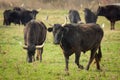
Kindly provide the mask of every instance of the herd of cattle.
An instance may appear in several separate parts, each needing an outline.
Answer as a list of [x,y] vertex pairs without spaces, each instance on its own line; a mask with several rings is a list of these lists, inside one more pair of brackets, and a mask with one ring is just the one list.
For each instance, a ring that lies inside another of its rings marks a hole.
[[55,24],[47,29],[46,25],[41,21],[41,22],[36,21],[35,19],[36,15],[38,12],[39,11],[35,10],[30,11],[22,8],[16,7],[12,9],[14,10],[5,10],[3,14],[4,16],[4,20],[3,24],[5,25],[9,25],[12,23],[18,24],[22,24],[26,26],[24,29],[24,39],[25,45],[24,47],[27,51],[27,56],[28,62],[31,62],[35,60],[34,56],[35,54],[35,53],[36,48],[38,51],[36,59],[42,61],[42,57],[43,49],[47,31],[52,32],[53,34],[54,40],[54,44],[59,44],[62,49],[64,54],[65,60],[66,65],[65,70],[68,71],[69,56],[75,53],[75,63],[77,64],[78,68],[83,69],[84,67],[80,64],[79,63],[79,59],[82,51],[84,53],[89,50],[91,51],[90,59],[86,68],[86,70],[89,70],[90,65],[92,62],[94,58],[95,60],[97,69],[100,70],[100,66],[99,62],[100,62],[102,56],[101,47],[101,42],[104,35],[104,34],[103,30],[99,24],[96,24],[98,16],[103,16],[107,18],[111,23],[111,30],[116,28],[114,28],[115,21],[116,21],[120,20],[120,5],[109,5],[105,6],[99,6],[99,7],[96,13],[92,12],[90,9],[86,8],[85,7],[84,13],[85,11],[85,19],[86,23],[83,23],[77,10],[71,10],[70,9],[68,17],[69,16],[70,23],[68,24],[60,25],[62,24]]

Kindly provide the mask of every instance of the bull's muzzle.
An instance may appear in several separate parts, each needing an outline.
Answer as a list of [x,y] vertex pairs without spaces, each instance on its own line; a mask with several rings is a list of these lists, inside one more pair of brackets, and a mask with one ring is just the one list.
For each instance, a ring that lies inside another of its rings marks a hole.
[[[42,48],[44,46],[44,42],[42,45],[36,45],[35,48],[38,49]],[[28,47],[29,46],[25,45],[24,44],[23,49],[28,49]]]

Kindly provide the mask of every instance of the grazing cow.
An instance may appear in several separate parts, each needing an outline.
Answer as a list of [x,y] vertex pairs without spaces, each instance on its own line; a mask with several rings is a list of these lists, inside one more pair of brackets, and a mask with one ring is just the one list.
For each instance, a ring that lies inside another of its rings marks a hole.
[[87,8],[84,9],[85,19],[86,23],[96,23],[97,22],[97,18],[98,16],[93,12],[89,9]]
[[[49,32],[53,32],[54,39],[54,43],[56,44],[60,44],[61,47],[63,51],[65,59],[66,65],[65,71],[66,70],[68,71],[69,56],[73,54],[74,52],[75,54],[75,63],[77,64],[78,68],[84,69],[83,68],[83,66],[79,64],[79,60],[81,53],[81,52],[85,52],[84,53],[89,50],[91,50],[91,53],[89,61],[87,66],[86,69],[89,70],[90,65],[95,57],[97,69],[101,70],[100,69],[100,67],[99,62],[102,56],[101,49],[101,45],[100,47],[101,41],[102,39],[104,34],[102,29],[98,24],[90,23],[88,24],[67,24],[64,26],[63,27],[59,24],[54,24],[54,26],[49,28],[48,29]],[[98,49],[98,53],[97,51]]]
[[81,19],[78,11],[76,10],[69,10],[69,15],[68,16],[71,23],[80,23],[81,21]]
[[[35,60],[34,56],[35,54],[35,50],[37,49],[38,50],[37,57],[36,57],[38,61],[39,57],[41,62],[42,60],[43,47],[44,41],[45,43],[47,29],[43,22],[38,22],[34,20],[31,20],[31,21],[27,23],[25,28],[24,31],[24,40],[25,44],[24,48],[27,49],[27,53],[28,57],[27,56],[28,62],[31,62]],[[39,46],[40,45],[42,46]]]
[[36,10],[31,10],[33,11],[26,10],[18,7],[14,7],[16,8],[13,8],[13,10],[5,10],[3,14],[4,16],[4,20],[3,25],[10,25],[11,23],[18,24],[23,23],[21,24],[26,25],[30,20],[35,19],[37,14],[38,14],[38,11]]
[[3,25],[10,25],[9,17],[11,12],[11,10],[6,10],[3,12],[4,22],[3,20]]
[[115,22],[119,20],[120,20],[120,5],[116,5],[118,4],[114,5],[116,4],[112,5],[100,6],[99,7],[97,11],[98,15],[99,16],[103,16],[107,18],[109,20],[111,24],[111,30],[114,30],[115,29],[114,25],[115,27]]
[[28,11],[30,10],[26,10],[22,11],[20,15],[21,17],[21,23],[24,25],[26,25],[30,20],[35,19],[36,19],[36,14],[37,16],[38,12],[37,10]]
[[5,10],[3,14],[4,18],[3,25],[10,25],[12,22],[16,24],[20,24],[20,15],[17,11],[9,10]]

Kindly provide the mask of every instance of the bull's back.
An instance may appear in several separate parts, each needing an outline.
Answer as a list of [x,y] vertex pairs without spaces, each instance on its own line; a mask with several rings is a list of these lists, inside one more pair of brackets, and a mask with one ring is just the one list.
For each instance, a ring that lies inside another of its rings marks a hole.
[[120,12],[119,14],[120,10],[120,5],[107,5],[105,9],[106,9],[106,18],[110,20],[117,20],[115,21],[120,20]]
[[36,45],[40,45],[45,41],[46,37],[46,30],[45,26],[39,23],[34,21],[30,21],[25,28],[25,41],[27,45],[32,44]]
[[84,36],[82,38],[80,42],[81,42],[81,46],[83,51],[86,51],[96,47],[100,45],[102,39],[104,34],[102,28],[97,24],[92,24],[94,25],[89,26],[90,28],[84,32]]
[[69,44],[70,45],[76,49],[78,49],[78,48],[82,50],[82,51],[86,51],[89,50],[94,47],[100,44],[101,41],[104,33],[103,32],[102,28],[97,24],[82,24],[78,25],[73,25],[72,27],[68,27],[69,29],[69,31],[66,36],[66,39]]
[[120,20],[120,5],[112,5],[114,6],[113,9],[111,7],[111,13],[110,11],[111,15],[113,15],[116,19]]

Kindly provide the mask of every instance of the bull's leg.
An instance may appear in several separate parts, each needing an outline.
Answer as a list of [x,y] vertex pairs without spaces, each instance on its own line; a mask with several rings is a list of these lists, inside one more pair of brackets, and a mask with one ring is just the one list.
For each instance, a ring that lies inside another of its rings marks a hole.
[[38,49],[36,49],[37,53],[36,58],[36,60],[39,60],[40,52],[40,50]]
[[41,48],[40,53],[40,62],[42,62],[42,58],[43,48]]
[[75,63],[77,64],[78,68],[83,69],[84,67],[83,66],[79,64],[79,61],[81,53],[77,52],[79,53],[75,53]]
[[95,57],[96,51],[98,49],[94,48],[96,49],[92,49],[91,52],[90,58],[88,64],[86,68],[86,70],[89,70],[90,65]]
[[113,22],[113,30],[115,30],[115,22]]
[[29,58],[27,53],[26,61],[29,62]]
[[112,22],[110,22],[111,24],[111,28],[110,28],[112,31]]
[[116,29],[114,28],[115,22],[111,21],[111,30],[112,30]]
[[66,66],[65,71],[68,71],[69,70],[68,66],[69,60],[69,56],[67,56],[63,55],[65,56],[65,60]]
[[96,65],[97,69],[100,70],[99,60],[97,54],[95,55]]
[[43,48],[39,49],[37,49],[37,54],[36,59],[39,60],[39,58],[41,63],[42,61],[42,56]]
[[32,59],[32,61],[35,61],[35,58],[33,54]]

